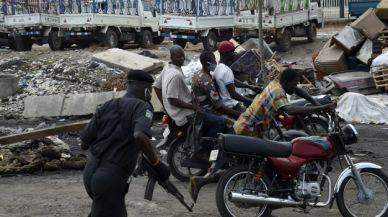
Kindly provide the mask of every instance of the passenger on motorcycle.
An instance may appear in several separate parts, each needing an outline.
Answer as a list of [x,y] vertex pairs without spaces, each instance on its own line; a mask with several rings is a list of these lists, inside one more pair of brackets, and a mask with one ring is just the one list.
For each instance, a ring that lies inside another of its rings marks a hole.
[[203,108],[207,112],[224,118],[227,127],[231,129],[234,123],[239,117],[241,114],[241,112],[236,111],[224,105],[223,105],[221,97],[220,97],[212,79],[210,72],[215,70],[217,66],[214,54],[208,51],[204,51],[200,56],[200,61],[202,65],[202,69],[193,75],[191,92],[194,103],[195,104]]
[[235,88],[248,88],[256,92],[260,90],[260,87],[253,86],[247,85],[240,81],[234,78],[234,75],[231,69],[229,67],[227,63],[234,62],[234,52],[236,48],[232,42],[226,41],[222,41],[218,46],[218,50],[220,54],[220,59],[218,65],[214,71],[213,78],[216,82],[218,86],[218,90],[220,95],[222,99],[223,104],[228,107],[240,112],[245,112],[246,108],[238,102],[245,102],[243,103],[251,104],[253,100],[249,98],[245,97],[240,94],[236,92]]
[[[322,106],[317,102],[307,93],[302,89],[297,87],[299,80],[299,75],[294,69],[285,69],[281,75],[280,82],[277,80],[272,81],[263,91],[263,92],[254,99],[252,104],[248,108],[239,118],[234,124],[234,128],[237,135],[261,137],[262,130],[266,130],[270,123],[277,113],[285,112],[291,115],[296,115],[331,110],[330,104],[328,105]],[[218,182],[224,172],[222,172],[206,178],[197,176],[190,177],[189,192],[194,202],[196,202],[200,188],[209,183]],[[290,95],[294,93],[305,99],[314,105],[309,107],[297,106],[291,106],[287,98],[286,93]]]
[[[261,95],[256,96],[253,102],[234,124],[234,128],[237,135],[258,137],[262,137],[262,132],[265,132],[268,128],[272,120],[277,113],[285,112],[290,115],[297,115],[325,111],[329,109],[330,105],[322,106],[317,102],[307,93],[302,88],[298,88],[297,85],[299,82],[299,75],[294,69],[287,69],[282,72],[280,82],[276,79],[269,84],[263,91]],[[295,94],[315,105],[310,107],[298,106],[292,106],[288,100],[286,93],[290,95]]]
[[[165,66],[161,74],[157,79],[154,85],[154,88],[158,96],[159,100],[162,99],[161,102],[169,116],[173,119],[176,125],[183,130],[187,129],[189,125],[188,121],[186,117],[195,113],[198,112],[206,113],[206,116],[204,122],[204,137],[215,137],[219,133],[223,132],[225,124],[224,119],[218,116],[207,113],[203,108],[196,105],[192,104],[190,91],[185,82],[183,73],[181,68],[184,64],[185,58],[184,50],[178,45],[175,45],[171,48],[170,53],[172,62]],[[214,145],[211,141],[204,141],[204,145],[212,150]]]

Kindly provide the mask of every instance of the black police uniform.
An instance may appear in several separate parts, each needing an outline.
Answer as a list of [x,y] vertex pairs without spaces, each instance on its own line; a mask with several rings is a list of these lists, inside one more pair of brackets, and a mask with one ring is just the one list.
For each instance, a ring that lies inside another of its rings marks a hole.
[[134,94],[127,93],[123,98],[110,100],[98,109],[88,125],[84,130],[81,139],[85,144],[90,144],[90,151],[92,155],[84,170],[84,183],[87,193],[93,200],[91,215],[93,217],[116,217],[127,216],[125,204],[125,196],[128,191],[129,184],[127,184],[127,180],[135,169],[139,152],[133,137],[134,132],[140,131],[151,137],[151,131],[153,112],[153,108],[150,103],[139,98]]

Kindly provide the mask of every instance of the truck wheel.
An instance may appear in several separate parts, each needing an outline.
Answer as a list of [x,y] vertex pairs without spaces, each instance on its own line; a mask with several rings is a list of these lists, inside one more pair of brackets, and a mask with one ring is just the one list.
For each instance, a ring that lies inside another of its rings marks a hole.
[[105,39],[104,44],[106,47],[112,48],[116,48],[118,44],[118,39],[117,35],[114,31],[110,29],[110,31],[109,29],[105,35]]
[[64,48],[64,44],[62,43],[62,39],[58,36],[58,32],[54,30],[55,31],[51,31],[49,35],[49,39],[48,41],[50,49],[53,51],[63,50]]
[[165,37],[161,36],[157,36],[159,37],[154,37],[153,40],[153,44],[160,44],[164,42]]
[[187,43],[187,39],[181,39],[175,38],[177,39],[173,39],[173,43],[174,45],[178,45],[184,49],[185,48]]
[[15,38],[15,45],[18,51],[30,51],[32,48],[32,42],[31,37],[27,36],[18,36],[16,37]]
[[90,45],[90,41],[86,40],[76,40],[76,43],[77,49],[84,49],[89,47]]
[[216,34],[212,31],[209,31],[209,33],[206,38],[205,36],[205,41],[203,43],[204,50],[208,51],[212,51],[213,52],[217,50],[217,38]]
[[281,51],[286,52],[290,50],[291,46],[291,36],[292,38],[290,31],[286,29],[285,29],[283,33],[282,37],[280,41],[280,49]]
[[142,47],[146,49],[148,49],[152,47],[153,42],[153,38],[152,34],[149,30],[145,30],[142,35],[141,46]]
[[317,37],[317,28],[315,23],[313,22],[311,22],[310,26],[309,26],[307,38],[308,38],[308,42],[315,42]]

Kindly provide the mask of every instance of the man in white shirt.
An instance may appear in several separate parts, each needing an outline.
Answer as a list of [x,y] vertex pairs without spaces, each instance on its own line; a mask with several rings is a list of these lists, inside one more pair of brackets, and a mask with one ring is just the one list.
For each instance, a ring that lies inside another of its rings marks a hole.
[[[184,129],[188,127],[189,123],[186,117],[197,112],[206,113],[204,109],[199,106],[192,104],[191,92],[186,85],[181,67],[184,65],[185,57],[184,51],[179,45],[175,45],[170,49],[171,61],[169,64],[165,66],[161,74],[157,79],[154,85],[155,92],[169,116],[173,119],[176,125]],[[224,119],[218,116],[207,113],[204,121],[204,130],[203,137],[215,137],[217,133],[221,133],[225,127],[225,123]],[[213,146],[212,142],[205,141],[204,145],[210,148]]]
[[235,88],[248,88],[256,91],[258,87],[247,85],[238,80],[234,78],[234,74],[227,64],[229,62],[234,62],[234,51],[236,48],[232,42],[228,41],[222,41],[218,46],[218,50],[220,54],[220,60],[217,67],[214,72],[213,77],[217,84],[219,93],[222,99],[223,104],[228,107],[240,112],[245,112],[246,108],[239,103],[239,101],[244,102],[248,104],[251,104],[253,100],[249,98],[245,97],[240,94],[236,92]]

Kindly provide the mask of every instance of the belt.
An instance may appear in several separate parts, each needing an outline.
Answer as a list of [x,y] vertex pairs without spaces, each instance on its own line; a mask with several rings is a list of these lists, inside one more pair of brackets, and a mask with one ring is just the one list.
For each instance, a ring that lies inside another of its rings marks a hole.
[[129,178],[129,172],[117,165],[111,162],[107,161],[102,161],[92,155],[90,159],[91,163],[95,165],[95,170],[98,168],[104,169],[110,171],[117,173],[118,175],[122,177],[126,180]]

